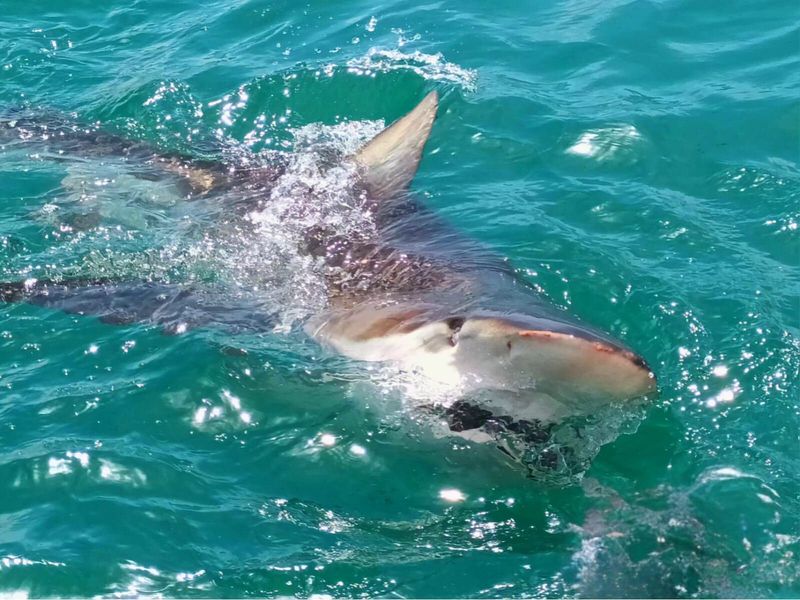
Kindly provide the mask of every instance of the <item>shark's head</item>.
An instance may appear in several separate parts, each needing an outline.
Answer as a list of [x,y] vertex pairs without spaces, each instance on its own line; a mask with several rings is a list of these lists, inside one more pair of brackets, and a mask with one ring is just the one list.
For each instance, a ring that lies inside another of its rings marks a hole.
[[476,379],[486,387],[506,388],[509,384],[514,388],[533,387],[544,393],[574,401],[597,399],[612,401],[623,401],[649,394],[655,391],[656,381],[652,371],[643,359],[620,344],[585,327],[545,318],[516,314],[507,315],[482,312],[465,317],[449,319],[445,323],[452,328],[451,340],[453,360],[464,377]]
[[315,329],[315,334],[342,353],[361,360],[398,362],[419,371],[433,380],[449,384],[461,391],[494,390],[501,392],[536,391],[527,396],[531,401],[554,400],[571,414],[589,412],[602,405],[624,402],[653,394],[656,390],[656,379],[646,362],[632,351],[602,335],[578,325],[535,316],[479,311],[442,315],[442,308],[423,304],[397,304],[379,307],[364,305],[331,315]]
[[656,393],[656,379],[644,360],[626,347],[580,325],[531,315],[482,311],[451,311],[439,305],[409,302],[380,306],[369,302],[333,312],[313,326],[312,334],[346,356],[365,361],[388,361],[402,367],[403,372],[389,371],[412,405],[423,405],[436,419],[440,434],[456,435],[472,442],[494,444],[536,479],[557,484],[568,483],[583,473],[600,448],[640,415],[642,402]]

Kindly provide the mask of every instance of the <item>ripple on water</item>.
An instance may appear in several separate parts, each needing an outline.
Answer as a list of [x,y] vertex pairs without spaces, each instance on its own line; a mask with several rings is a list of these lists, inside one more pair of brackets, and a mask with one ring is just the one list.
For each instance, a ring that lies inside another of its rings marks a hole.
[[118,456],[113,460],[107,456],[102,456],[102,443],[97,441],[94,446],[84,450],[67,450],[67,452],[13,461],[0,467],[8,476],[9,493],[30,493],[38,486],[52,487],[81,486],[100,484],[111,484],[134,488],[146,487],[148,481],[144,470],[137,466],[125,466]]
[[[756,590],[775,585],[785,586],[796,578],[798,571],[788,560],[799,539],[780,530],[793,528],[796,518],[785,524],[777,493],[758,478],[730,467],[715,467],[701,473],[691,490],[681,490],[665,486],[640,492],[640,501],[632,505],[591,479],[585,482],[590,495],[603,498],[599,507],[589,511],[580,529],[584,541],[574,559],[579,568],[579,590],[582,595],[601,596],[631,593],[645,597],[659,596],[716,595],[734,597],[753,594]],[[731,529],[739,531],[739,536],[730,536]]]

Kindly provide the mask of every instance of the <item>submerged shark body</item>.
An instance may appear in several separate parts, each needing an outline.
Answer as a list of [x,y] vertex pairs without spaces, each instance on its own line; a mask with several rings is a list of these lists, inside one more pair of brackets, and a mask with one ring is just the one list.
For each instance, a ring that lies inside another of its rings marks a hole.
[[[352,203],[368,218],[361,230],[344,232],[307,220],[301,206],[292,217],[303,222],[300,252],[324,264],[327,303],[304,323],[309,335],[342,354],[361,361],[392,361],[454,390],[447,413],[453,432],[488,430],[499,424],[553,423],[573,414],[586,414],[606,405],[641,398],[655,391],[655,378],[644,360],[615,340],[556,311],[501,261],[460,237],[407,194],[435,118],[438,100],[432,92],[412,111],[388,127],[344,162],[352,167]],[[100,315],[106,321],[124,323],[143,320],[160,323],[177,332],[208,322],[227,309],[192,293],[192,288],[156,283],[117,282],[106,279],[10,282],[0,285],[0,302],[24,301],[80,313]],[[233,171],[216,162],[153,154],[146,146],[101,133],[70,127],[44,127],[28,121],[0,122],[5,139],[35,138],[53,145],[55,158],[64,154],[122,155],[142,163],[140,177],[156,179],[166,173],[179,179],[188,198],[213,197],[221,188],[250,199],[265,199],[281,165]],[[236,308],[242,317],[238,322],[252,328],[270,327],[270,316],[256,306]],[[314,190],[309,190],[303,202],[314,203]]]

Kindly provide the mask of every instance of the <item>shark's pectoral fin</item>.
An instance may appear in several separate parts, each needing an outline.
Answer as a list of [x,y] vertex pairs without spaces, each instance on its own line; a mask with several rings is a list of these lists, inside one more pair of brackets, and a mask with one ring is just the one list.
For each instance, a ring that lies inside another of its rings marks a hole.
[[[229,168],[220,161],[201,159],[175,152],[164,153],[147,143],[130,140],[92,125],[80,125],[67,116],[51,111],[43,111],[36,113],[21,109],[13,110],[6,109],[0,113],[0,144],[37,146],[37,154],[54,161],[80,164],[93,159],[124,159],[132,164],[129,174],[144,179],[152,179],[156,181],[168,176],[181,183],[187,198],[197,198],[234,183]],[[222,154],[223,147],[212,140],[204,140],[200,149],[205,154]]]
[[125,325],[137,322],[161,326],[165,334],[178,334],[204,325],[216,325],[235,332],[269,330],[275,326],[275,318],[256,301],[248,298],[236,298],[228,291],[179,284],[139,281],[117,281],[107,278],[76,278],[57,281],[45,280],[30,280],[23,282],[0,282],[0,307],[4,303],[25,303],[59,310],[67,313],[98,317],[104,323]]
[[191,324],[191,290],[180,286],[152,283],[134,283],[116,282],[107,278],[79,278],[60,281],[42,280],[29,280],[25,282],[0,282],[0,302],[23,302],[39,306],[56,309],[73,314],[98,316],[101,321],[112,324],[128,324],[139,321],[158,323],[169,329],[183,324],[184,331]]
[[409,185],[417,170],[424,146],[429,136],[435,118],[438,105],[438,94],[433,90],[413,110],[382,131],[355,154],[354,159],[361,171],[364,184],[373,198],[390,198],[401,192]]

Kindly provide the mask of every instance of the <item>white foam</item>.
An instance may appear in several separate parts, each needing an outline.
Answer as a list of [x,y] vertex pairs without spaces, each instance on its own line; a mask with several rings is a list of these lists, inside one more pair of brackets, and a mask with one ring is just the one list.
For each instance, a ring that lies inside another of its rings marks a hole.
[[336,436],[328,433],[325,433],[320,436],[320,442],[323,446],[330,447],[335,445],[337,441]]
[[356,151],[367,141],[379,133],[386,126],[383,120],[366,120],[362,121],[346,121],[333,125],[326,125],[319,123],[313,123],[297,128],[290,129],[296,149],[308,149],[311,153],[317,148],[330,147],[345,156],[352,154]]
[[358,444],[352,444],[350,447],[350,452],[355,455],[358,456],[365,456],[367,452],[365,448],[362,446]]
[[354,194],[355,171],[353,166],[341,161],[340,157],[350,155],[367,140],[381,130],[382,122],[364,121],[328,126],[313,124],[293,130],[295,152],[286,157],[286,167],[264,200],[247,217],[256,230],[237,233],[229,240],[213,240],[199,249],[200,253],[221,252],[223,263],[223,276],[234,281],[240,288],[256,290],[259,298],[280,317],[275,330],[287,331],[296,323],[324,309],[328,299],[325,267],[320,259],[303,252],[309,230],[317,229],[345,236],[357,233],[367,233],[374,227],[371,215],[363,208],[361,199]]
[[575,142],[567,149],[566,153],[587,158],[591,158],[600,161],[611,160],[631,151],[636,144],[642,139],[641,133],[632,125],[622,125],[620,126],[589,130],[581,134]]
[[462,502],[467,498],[460,490],[452,488],[448,488],[440,490],[439,495],[441,499],[451,503]]
[[710,481],[720,481],[732,479],[749,478],[754,478],[754,476],[739,470],[734,467],[719,467],[719,468],[708,470],[700,476],[700,483],[706,483]]

